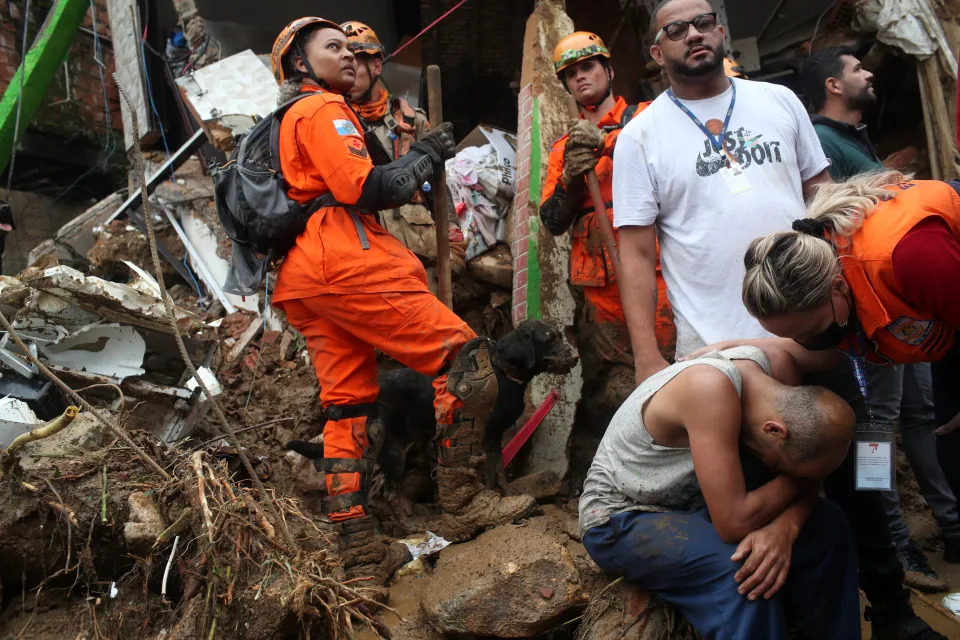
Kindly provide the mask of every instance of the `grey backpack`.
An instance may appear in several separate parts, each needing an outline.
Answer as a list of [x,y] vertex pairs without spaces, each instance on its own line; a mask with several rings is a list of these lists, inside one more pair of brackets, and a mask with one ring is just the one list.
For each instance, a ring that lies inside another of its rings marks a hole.
[[229,161],[213,170],[216,207],[221,224],[232,242],[231,263],[223,290],[229,293],[246,296],[255,294],[263,282],[272,262],[286,254],[305,227],[311,215],[322,205],[323,197],[302,205],[288,197],[288,185],[281,172],[279,149],[280,122],[285,113],[296,101],[315,95],[305,93],[297,96],[280,106],[268,116],[259,120],[248,132],[238,137]]

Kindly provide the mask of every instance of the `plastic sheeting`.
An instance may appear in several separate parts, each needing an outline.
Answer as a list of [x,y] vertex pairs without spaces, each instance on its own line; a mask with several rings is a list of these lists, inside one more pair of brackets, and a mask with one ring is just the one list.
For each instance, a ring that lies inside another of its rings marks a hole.
[[858,17],[861,24],[866,30],[876,30],[878,40],[883,43],[900,49],[906,53],[921,59],[926,59],[939,51],[952,75],[957,77],[957,60],[951,49],[937,17],[927,0],[867,0],[858,6]]

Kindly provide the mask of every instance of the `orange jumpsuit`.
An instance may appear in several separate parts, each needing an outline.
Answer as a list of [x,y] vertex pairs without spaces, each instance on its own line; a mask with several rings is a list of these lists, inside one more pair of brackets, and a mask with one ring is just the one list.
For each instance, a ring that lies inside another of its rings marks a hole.
[[[570,283],[583,287],[586,302],[595,322],[617,324],[626,337],[626,321],[610,257],[603,245],[602,237],[590,195],[584,186],[575,217],[570,262]],[[608,132],[595,169],[609,220],[613,221],[612,195],[613,153],[617,137],[622,129],[624,113],[628,106],[623,98],[618,97],[613,109],[598,122],[598,127]],[[665,358],[672,360],[675,348],[676,336],[672,310],[667,296],[665,283],[660,268],[658,246],[656,272],[658,299],[655,322],[655,331],[660,349]],[[541,200],[541,206],[552,196],[561,180],[564,163],[564,151],[567,139],[566,134],[554,143],[549,156],[546,178]],[[635,113],[639,113],[651,103],[647,102],[638,105]],[[614,229],[615,236],[619,242],[619,233]]]
[[[320,398],[325,408],[373,403],[379,394],[375,349],[424,374],[435,375],[476,334],[428,290],[425,270],[418,258],[381,226],[376,216],[354,212],[340,205],[317,209],[280,266],[273,302],[305,338],[320,385]],[[342,204],[356,204],[373,165],[361,136],[361,125],[341,96],[305,86],[304,91],[317,91],[317,95],[294,103],[281,121],[279,145],[282,171],[292,199],[304,203],[329,192]],[[324,430],[324,459],[360,459],[369,445],[366,416],[328,420]],[[435,379],[435,407],[439,422],[448,423],[460,401],[446,391],[446,374]],[[329,473],[326,482],[330,497],[361,491],[360,472]],[[361,504],[331,512],[331,521],[365,515]]]

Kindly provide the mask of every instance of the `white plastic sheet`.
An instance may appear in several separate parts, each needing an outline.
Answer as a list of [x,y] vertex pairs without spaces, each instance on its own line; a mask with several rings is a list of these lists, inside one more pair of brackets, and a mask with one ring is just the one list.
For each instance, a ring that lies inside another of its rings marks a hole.
[[926,59],[939,51],[955,78],[957,74],[957,60],[951,49],[937,17],[927,0],[867,0],[858,5],[858,18],[863,28],[877,31],[877,37],[880,42],[901,49],[906,53],[921,59]]

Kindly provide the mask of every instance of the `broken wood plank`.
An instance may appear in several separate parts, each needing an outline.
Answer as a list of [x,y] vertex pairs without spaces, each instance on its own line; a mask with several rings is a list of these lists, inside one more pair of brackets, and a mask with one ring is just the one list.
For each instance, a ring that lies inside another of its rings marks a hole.
[[233,362],[239,359],[244,353],[250,344],[262,329],[264,324],[264,318],[261,316],[252,320],[250,324],[237,340],[237,342],[231,349],[227,358],[227,362]]

